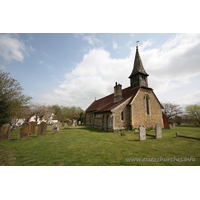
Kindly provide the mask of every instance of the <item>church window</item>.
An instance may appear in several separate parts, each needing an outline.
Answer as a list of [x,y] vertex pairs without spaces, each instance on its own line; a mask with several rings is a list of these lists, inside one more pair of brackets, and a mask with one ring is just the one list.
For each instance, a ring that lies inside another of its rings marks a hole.
[[146,111],[149,116],[149,100],[147,96],[146,97]]
[[121,119],[122,121],[124,117],[123,114],[123,110],[121,113]]

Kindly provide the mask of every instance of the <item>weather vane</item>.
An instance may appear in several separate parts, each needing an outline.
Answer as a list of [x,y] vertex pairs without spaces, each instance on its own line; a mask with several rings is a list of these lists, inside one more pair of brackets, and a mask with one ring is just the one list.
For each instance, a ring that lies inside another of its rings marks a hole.
[[136,46],[138,46],[139,41],[136,41]]

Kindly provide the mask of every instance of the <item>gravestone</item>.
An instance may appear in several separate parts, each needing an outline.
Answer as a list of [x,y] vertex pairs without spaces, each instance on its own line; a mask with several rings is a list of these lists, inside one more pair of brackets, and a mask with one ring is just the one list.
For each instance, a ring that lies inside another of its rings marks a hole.
[[23,123],[20,129],[19,135],[18,138],[24,138],[28,137],[30,130],[30,124],[28,122],[24,122],[26,123]]
[[64,121],[63,123],[62,121],[62,127],[66,126],[65,125]]
[[157,122],[155,131],[156,133],[156,139],[162,138],[162,126],[159,122],[158,124]]
[[146,140],[146,129],[144,124],[141,124],[139,128],[139,140],[141,141],[142,140]]
[[46,135],[47,129],[47,123],[46,122],[42,122],[39,124],[37,136],[42,136]]
[[0,140],[9,140],[10,136],[11,128],[10,124],[6,124],[1,127],[0,128]]
[[35,134],[36,128],[36,122],[33,122],[33,121],[29,123],[30,125],[30,134],[29,132],[30,135]]
[[71,126],[71,122],[69,120],[68,125],[69,126]]
[[171,123],[170,125],[169,123],[170,129],[172,127]]
[[78,125],[81,125],[81,121],[78,121]]
[[75,119],[73,119],[73,123],[72,126],[77,126],[77,120]]
[[176,132],[176,137],[178,137],[179,136],[179,132]]
[[58,124],[56,123],[54,123],[52,127],[52,130],[57,130],[57,128]]
[[176,127],[174,122],[173,125],[174,129]]
[[57,124],[57,128],[53,134],[55,134],[60,133],[59,128],[59,122],[55,123]]

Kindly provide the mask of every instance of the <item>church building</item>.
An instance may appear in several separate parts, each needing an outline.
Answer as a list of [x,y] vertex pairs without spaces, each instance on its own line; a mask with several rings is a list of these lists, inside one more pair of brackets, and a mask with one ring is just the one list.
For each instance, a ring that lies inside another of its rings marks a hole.
[[143,66],[138,50],[138,46],[136,46],[136,51],[134,63],[132,72],[129,77],[130,81],[130,86],[122,90],[122,85],[116,83],[114,87],[114,93],[94,101],[86,110],[85,121],[87,125],[91,125],[95,128],[111,131],[120,129],[131,128],[139,128],[140,124],[144,124],[146,128],[155,128],[155,125],[158,123],[162,124],[163,129],[164,128],[163,117],[162,111],[163,107],[153,91],[153,89],[148,87],[148,75]]

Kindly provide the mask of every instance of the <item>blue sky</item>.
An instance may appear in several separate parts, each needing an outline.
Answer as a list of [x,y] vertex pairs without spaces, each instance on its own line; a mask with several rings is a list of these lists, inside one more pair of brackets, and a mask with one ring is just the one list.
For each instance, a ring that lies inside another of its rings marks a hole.
[[149,33],[102,33],[98,34],[91,33],[87,34],[83,33],[40,33],[6,34],[2,33],[0,36],[0,69],[11,74],[9,75],[19,81],[24,90],[24,94],[28,95],[33,97],[32,103],[37,102],[48,105],[57,104],[65,106],[79,106],[85,110],[94,100],[95,98],[99,99],[113,92],[115,82],[121,83],[123,88],[129,87],[129,81],[128,77],[132,71],[135,53],[135,42],[139,39],[139,52],[145,69],[149,75],[149,87],[153,88],[158,98],[161,102],[168,101],[179,104],[183,106],[190,104],[200,104],[200,38],[200,34],[195,34]]

